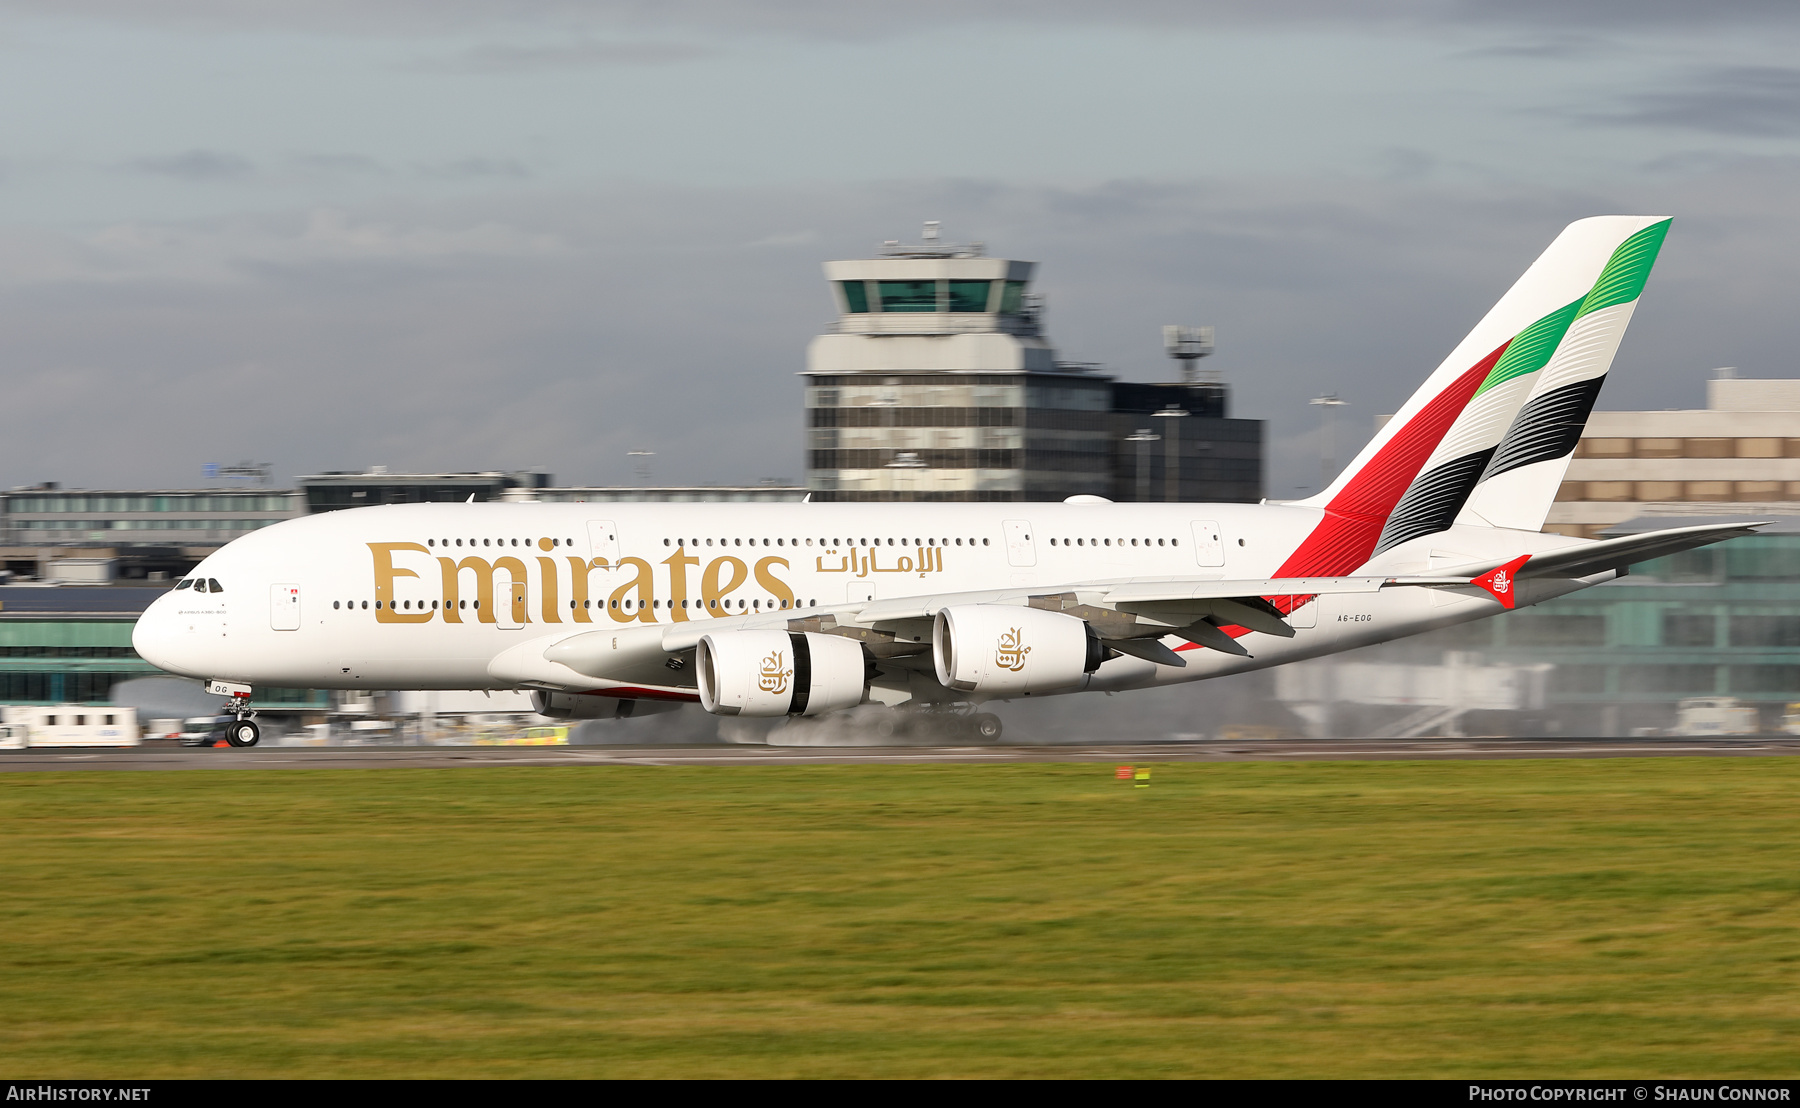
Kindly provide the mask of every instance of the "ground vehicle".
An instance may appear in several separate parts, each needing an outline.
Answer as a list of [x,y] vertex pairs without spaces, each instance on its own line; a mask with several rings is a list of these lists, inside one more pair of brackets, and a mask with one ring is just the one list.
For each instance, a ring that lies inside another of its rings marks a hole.
[[1756,708],[1741,704],[1733,697],[1698,697],[1681,700],[1678,704],[1675,734],[1693,736],[1757,734],[1760,730],[1759,715]]
[[229,714],[208,717],[191,717],[183,722],[183,729],[179,736],[182,745],[207,747],[223,742],[235,747],[245,747],[257,745],[261,735],[252,721]]
[[50,705],[7,706],[4,721],[12,727],[16,745],[35,747],[92,747],[137,746],[141,740],[135,708],[112,706]]
[[1792,735],[1800,734],[1800,702],[1791,702],[1786,705],[1781,720],[1781,732]]

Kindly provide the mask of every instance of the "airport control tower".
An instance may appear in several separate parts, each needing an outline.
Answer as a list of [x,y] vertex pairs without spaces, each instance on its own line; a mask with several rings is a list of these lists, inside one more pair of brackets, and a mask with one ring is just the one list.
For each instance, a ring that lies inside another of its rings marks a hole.
[[[943,243],[932,221],[918,244],[884,243],[873,258],[824,263],[838,315],[834,328],[812,340],[806,360],[807,484],[814,501],[1054,501],[1081,494],[1128,499],[1256,501],[1262,494],[1262,422],[1227,418],[1225,387],[1217,380],[1166,385],[1119,383],[1090,364],[1061,362],[1043,334],[1041,305],[1030,289],[1036,263],[987,257],[981,245]],[[1145,417],[1172,414],[1180,421]]]
[[1054,500],[1077,494],[1111,493],[1110,379],[1057,363],[1054,350],[1042,335],[1038,306],[1029,289],[1036,263],[985,257],[982,245],[942,243],[936,223],[927,223],[921,244],[884,243],[876,258],[825,263],[839,315],[835,329],[812,340],[807,359],[808,483],[815,500],[864,501],[899,500]]

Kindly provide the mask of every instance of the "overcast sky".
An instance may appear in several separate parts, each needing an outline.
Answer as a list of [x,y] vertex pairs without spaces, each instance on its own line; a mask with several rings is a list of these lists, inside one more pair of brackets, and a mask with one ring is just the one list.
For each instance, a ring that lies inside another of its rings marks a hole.
[[1710,368],[1735,364],[1745,376],[1800,376],[1790,352],[1800,337],[1800,7],[1773,3],[1207,3],[1143,0],[1096,3],[585,3],[568,0],[0,0],[0,371],[10,419],[0,446],[0,485],[52,480],[87,487],[195,486],[204,462],[271,461],[283,477],[326,469],[548,468],[564,483],[629,482],[628,449],[653,449],[658,482],[731,482],[802,477],[799,370],[807,342],[832,314],[819,266],[942,219],[946,235],[1039,263],[1050,334],[1065,359],[1101,362],[1127,378],[1164,379],[1159,326],[1214,323],[1237,414],[1270,420],[1271,497],[1316,484],[1319,447],[1310,397],[1331,390],[1345,398],[1342,456],[1411,391],[1567,221],[1608,211],[1674,215],[1676,221],[1601,406],[1698,407]]

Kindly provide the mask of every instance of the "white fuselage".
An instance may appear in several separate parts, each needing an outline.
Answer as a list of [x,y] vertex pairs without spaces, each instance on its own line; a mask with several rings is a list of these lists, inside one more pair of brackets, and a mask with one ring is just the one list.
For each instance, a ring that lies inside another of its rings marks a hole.
[[[846,622],[871,600],[1018,590],[1061,592],[1172,578],[1252,581],[1273,577],[1322,518],[1321,510],[1294,506],[1225,504],[593,504],[491,503],[406,505],[337,511],[280,523],[232,542],[202,562],[188,580],[217,581],[219,590],[176,589],[155,601],[139,621],[133,641],[141,656],[170,673],[263,686],[381,689],[515,688],[520,682],[490,673],[493,659],[524,642],[585,631],[700,622],[717,629],[784,626],[793,617],[833,613]],[[1248,659],[1165,639],[1188,662],[1184,669],[1129,657],[1111,658],[1078,689],[1122,689],[1195,680],[1324,654],[1496,613],[1500,605],[1478,590],[1396,588],[1316,598],[1293,613],[1294,638],[1247,634]],[[1523,552],[1568,539],[1473,528],[1465,539],[1433,537],[1464,561],[1504,549]],[[1438,552],[1401,549],[1367,572],[1424,572]],[[1529,604],[1588,582],[1555,582],[1519,597]],[[661,693],[687,698],[693,687],[671,682]]]

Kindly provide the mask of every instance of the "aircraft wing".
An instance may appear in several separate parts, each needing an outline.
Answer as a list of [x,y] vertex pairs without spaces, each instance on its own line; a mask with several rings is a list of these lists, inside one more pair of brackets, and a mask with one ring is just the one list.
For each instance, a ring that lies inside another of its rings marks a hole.
[[860,641],[877,661],[895,661],[930,653],[931,621],[942,608],[966,604],[1011,604],[1059,611],[1088,621],[1104,642],[1120,651],[1179,667],[1186,662],[1156,640],[1170,635],[1232,654],[1245,655],[1249,650],[1221,627],[1242,627],[1281,637],[1295,635],[1284,617],[1299,601],[1322,594],[1367,593],[1402,585],[1468,584],[1468,578],[1364,577],[1227,579],[1191,577],[1081,582],[1069,585],[942,593],[657,625],[629,624],[609,628],[575,629],[526,641],[503,653],[490,664],[490,674],[524,685],[561,689],[591,688],[617,685],[691,689],[693,678],[684,658],[705,634],[742,630],[780,629],[841,635]]
[[670,689],[691,688],[693,679],[682,659],[709,632],[751,629],[782,629],[836,634],[860,640],[877,660],[898,660],[930,652],[930,622],[942,608],[964,604],[1011,604],[1057,610],[1086,620],[1112,648],[1174,666],[1186,663],[1156,640],[1169,635],[1232,654],[1249,654],[1242,641],[1221,629],[1234,626],[1286,638],[1295,633],[1284,617],[1306,599],[1325,594],[1371,593],[1391,587],[1481,587],[1512,607],[1506,578],[1581,577],[1756,532],[1761,523],[1688,526],[1604,541],[1587,541],[1505,561],[1486,561],[1450,568],[1431,575],[1224,579],[1204,577],[1086,581],[1065,585],[942,593],[658,625],[630,624],[602,629],[573,629],[522,643],[493,660],[489,673],[527,686],[566,688],[627,685]]

